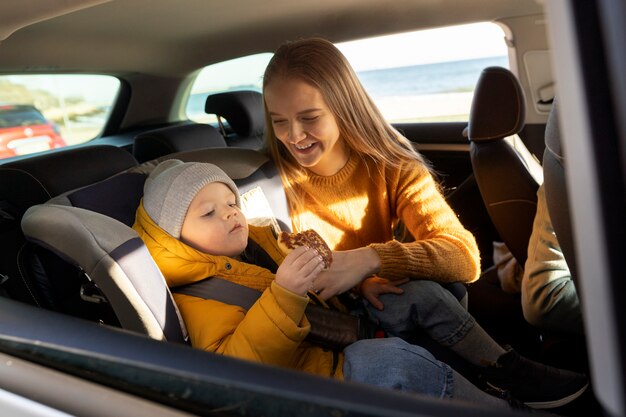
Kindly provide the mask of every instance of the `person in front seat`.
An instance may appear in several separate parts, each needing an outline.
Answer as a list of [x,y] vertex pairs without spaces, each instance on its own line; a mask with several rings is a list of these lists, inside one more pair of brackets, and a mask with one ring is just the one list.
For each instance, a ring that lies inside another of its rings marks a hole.
[[524,316],[528,322],[539,328],[568,334],[579,335],[584,335],[580,302],[575,285],[552,226],[546,203],[544,186],[540,185],[537,194],[537,211],[533,225],[533,229],[529,240],[528,257],[525,264],[522,282],[522,305]]

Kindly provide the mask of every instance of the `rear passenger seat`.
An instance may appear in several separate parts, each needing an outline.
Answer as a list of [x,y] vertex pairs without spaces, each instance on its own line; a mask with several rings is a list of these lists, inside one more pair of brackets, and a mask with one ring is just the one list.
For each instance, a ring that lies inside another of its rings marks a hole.
[[[99,320],[147,335],[154,338],[182,342],[184,332],[169,292],[159,271],[136,234],[130,227],[134,221],[134,215],[143,191],[143,183],[148,174],[160,161],[172,158],[188,161],[210,162],[219,165],[238,185],[242,194],[258,195],[261,189],[277,217],[280,228],[289,230],[289,220],[285,195],[275,166],[265,155],[255,150],[236,148],[219,148],[173,154],[131,168],[102,181],[60,195],[46,203],[29,208],[21,224],[28,240],[38,247],[50,249],[53,254],[89,277],[89,282],[73,282],[73,289],[66,285],[66,275],[49,275],[49,286],[62,289],[77,295],[93,282],[96,286],[87,289],[94,302],[91,310],[87,306],[71,313],[85,318]],[[108,307],[109,316],[101,310]],[[254,207],[252,213],[259,212]]]

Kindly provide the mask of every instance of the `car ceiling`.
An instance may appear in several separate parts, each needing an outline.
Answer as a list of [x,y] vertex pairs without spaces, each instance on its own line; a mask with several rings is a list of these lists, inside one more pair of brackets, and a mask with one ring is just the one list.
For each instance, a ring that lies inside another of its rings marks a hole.
[[388,2],[377,0],[238,0],[228,2],[217,0],[4,0],[0,4],[0,62],[0,72],[92,71],[112,74],[139,73],[180,77],[211,63],[258,52],[273,51],[281,42],[303,36],[320,35],[334,41],[345,41],[374,35],[431,27],[491,20],[542,13],[541,0],[398,0]]

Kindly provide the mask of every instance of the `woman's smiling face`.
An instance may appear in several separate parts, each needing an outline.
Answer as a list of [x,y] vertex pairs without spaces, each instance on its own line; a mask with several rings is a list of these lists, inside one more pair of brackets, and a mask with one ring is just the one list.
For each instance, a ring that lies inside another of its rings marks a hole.
[[318,89],[298,79],[290,78],[278,78],[265,87],[264,96],[274,133],[300,165],[307,168],[318,175],[327,176],[334,175],[345,165],[349,156],[349,151],[341,135],[335,118]]

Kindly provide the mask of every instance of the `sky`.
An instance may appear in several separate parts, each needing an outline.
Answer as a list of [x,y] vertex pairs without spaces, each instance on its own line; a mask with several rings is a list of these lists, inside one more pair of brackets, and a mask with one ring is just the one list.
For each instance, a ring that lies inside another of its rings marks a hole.
[[502,29],[493,23],[479,23],[445,28],[434,29],[380,37],[372,39],[342,43],[337,45],[351,63],[355,70],[358,71],[452,61],[495,56],[507,55],[507,50]]

